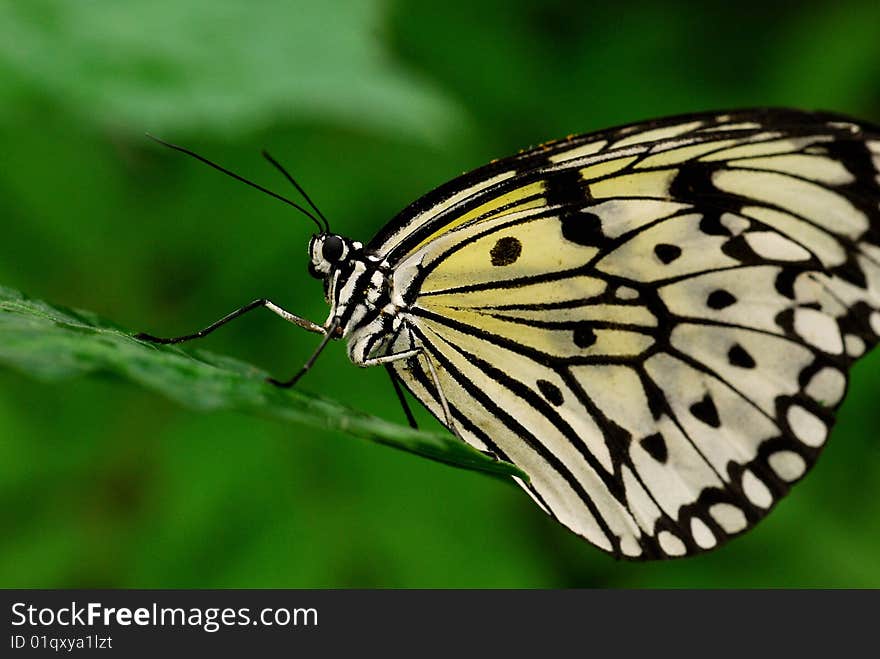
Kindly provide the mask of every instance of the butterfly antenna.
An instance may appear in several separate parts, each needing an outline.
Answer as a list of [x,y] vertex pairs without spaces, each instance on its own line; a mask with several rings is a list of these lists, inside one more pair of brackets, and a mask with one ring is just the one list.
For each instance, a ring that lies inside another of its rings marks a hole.
[[330,234],[330,229],[329,222],[321,211],[316,205],[305,191],[288,171],[264,149],[262,152],[264,158],[284,175],[287,179],[299,192],[321,219],[324,223],[326,232]]
[[166,147],[183,153],[194,158],[215,169],[237,180],[293,207],[313,221],[318,227],[320,231],[324,231],[324,228],[316,217],[305,208],[289,199],[245,178],[229,170],[186,148],[167,142],[148,133],[147,137],[160,144]]

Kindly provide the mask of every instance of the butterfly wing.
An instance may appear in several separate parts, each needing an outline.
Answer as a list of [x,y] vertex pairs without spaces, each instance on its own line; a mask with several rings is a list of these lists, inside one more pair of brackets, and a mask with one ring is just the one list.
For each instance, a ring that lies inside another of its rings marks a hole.
[[[846,388],[848,367],[880,336],[880,132],[840,116],[767,110],[669,119],[566,140],[530,150],[457,179],[409,207],[369,246],[395,267],[395,287],[410,306],[406,331],[397,338],[393,351],[421,344],[434,366],[460,435],[474,446],[516,463],[531,478],[527,490],[542,508],[572,530],[609,553],[634,558],[675,557],[710,549],[752,526],[803,476],[821,452]],[[423,361],[394,364],[403,382],[442,421],[439,396]]]

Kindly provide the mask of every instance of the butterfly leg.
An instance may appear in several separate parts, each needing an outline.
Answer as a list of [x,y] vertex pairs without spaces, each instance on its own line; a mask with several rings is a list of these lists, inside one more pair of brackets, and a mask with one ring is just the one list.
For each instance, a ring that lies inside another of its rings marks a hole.
[[145,333],[135,334],[134,339],[160,344],[176,344],[204,337],[225,324],[257,308],[266,308],[285,320],[309,331],[321,334],[328,333],[323,327],[289,312],[267,299],[258,299],[232,312],[205,328],[192,334],[169,338],[161,338]]
[[[441,386],[440,381],[432,360],[425,354],[425,362],[427,365],[434,383],[445,419],[445,424],[454,435],[462,441],[469,444],[459,431],[452,415],[450,406]],[[477,449],[481,453],[490,458],[497,461],[499,458],[495,453],[485,450]]]
[[[441,386],[438,375],[432,361],[424,352],[423,348],[420,347],[400,352],[381,356],[365,360],[360,364],[364,366],[387,365],[393,362],[414,357],[425,356],[424,360],[434,384],[443,413],[444,417],[444,423],[452,432],[457,437],[463,441],[465,441],[459,432],[453,418],[449,404]],[[495,457],[494,454],[486,454]]]
[[[425,362],[427,365],[434,383],[445,419],[445,424],[456,437],[463,442],[468,443],[459,431],[456,424],[453,419],[450,406],[441,386],[440,381],[432,360],[425,354]],[[477,449],[481,453],[494,460],[499,460],[498,456],[493,453],[494,452]]]
[[390,364],[385,364],[386,371],[388,372],[390,378],[394,389],[409,424],[411,428],[418,429],[418,425],[402,390],[398,377]]
[[266,379],[269,383],[282,388],[289,388],[294,386],[310,369],[326,346],[337,334],[338,322],[334,322],[330,327],[325,330],[322,329],[324,336],[320,344],[307,361],[293,377],[285,381],[280,381],[270,377]]

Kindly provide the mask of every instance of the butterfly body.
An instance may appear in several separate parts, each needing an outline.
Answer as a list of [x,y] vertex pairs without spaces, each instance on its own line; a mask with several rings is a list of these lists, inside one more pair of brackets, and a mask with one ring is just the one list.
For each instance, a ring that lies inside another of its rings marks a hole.
[[519,484],[545,512],[594,545],[618,557],[636,559],[681,557],[710,550],[752,527],[807,473],[824,447],[846,389],[849,367],[880,340],[880,129],[844,116],[792,110],[763,109],[673,117],[554,141],[489,164],[441,186],[406,208],[365,245],[323,230],[310,241],[310,273],[323,280],[331,314],[320,327],[259,299],[244,310],[261,305],[309,330],[347,341],[349,358],[358,366],[385,365],[446,427],[475,448],[516,464],[530,479]]

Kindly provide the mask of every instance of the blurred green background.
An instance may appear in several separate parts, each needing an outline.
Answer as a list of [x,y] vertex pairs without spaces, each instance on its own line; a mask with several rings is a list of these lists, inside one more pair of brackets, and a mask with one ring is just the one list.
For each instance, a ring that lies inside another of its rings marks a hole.
[[[145,138],[145,130],[179,142],[285,193],[291,192],[258,155],[265,146],[292,169],[341,233],[365,240],[412,199],[461,172],[547,139],[671,113],[760,105],[825,108],[880,122],[880,3],[629,3],[605,6],[582,2],[445,2],[342,0],[309,3],[236,0],[29,0],[0,5],[0,283],[53,302],[92,310],[134,329],[168,335],[189,332],[247,301],[264,295],[316,321],[327,315],[319,284],[306,275],[306,245],[312,226],[283,206]],[[617,563],[546,518],[519,490],[500,479],[455,469],[348,437],[236,414],[202,414],[183,410],[157,395],[108,377],[48,384],[0,370],[0,587],[499,587],[880,586],[880,350],[859,363],[829,447],[811,475],[755,531],[702,558],[655,564]],[[203,347],[251,361],[279,376],[289,376],[312,351],[316,340],[265,313],[234,323],[205,342]],[[353,368],[339,343],[327,351],[302,386],[395,421],[404,420],[383,370]]]

